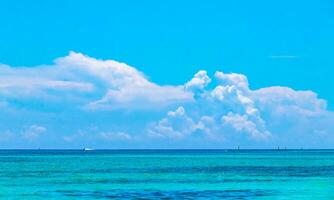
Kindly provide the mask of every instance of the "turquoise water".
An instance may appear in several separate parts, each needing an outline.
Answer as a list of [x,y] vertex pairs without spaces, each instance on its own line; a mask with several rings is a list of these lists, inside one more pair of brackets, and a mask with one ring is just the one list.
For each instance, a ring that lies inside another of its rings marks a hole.
[[108,150],[90,151],[68,150],[1,150],[0,155],[0,199],[137,199],[334,199],[334,150],[302,150],[298,151],[288,150],[283,151],[271,150],[134,150]]

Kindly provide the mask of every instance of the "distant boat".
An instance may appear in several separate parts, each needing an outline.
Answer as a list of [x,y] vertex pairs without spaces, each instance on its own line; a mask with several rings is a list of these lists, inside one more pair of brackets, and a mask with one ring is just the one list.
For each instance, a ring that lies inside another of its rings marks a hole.
[[88,148],[84,148],[83,151],[92,151],[94,149]]

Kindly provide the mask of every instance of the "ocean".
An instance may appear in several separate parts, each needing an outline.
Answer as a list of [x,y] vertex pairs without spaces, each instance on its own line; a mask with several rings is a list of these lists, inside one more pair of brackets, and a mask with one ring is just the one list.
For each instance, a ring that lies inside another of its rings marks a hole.
[[0,150],[0,199],[55,199],[59,200],[68,199],[271,199],[334,199],[334,150],[94,150],[90,151],[76,150]]

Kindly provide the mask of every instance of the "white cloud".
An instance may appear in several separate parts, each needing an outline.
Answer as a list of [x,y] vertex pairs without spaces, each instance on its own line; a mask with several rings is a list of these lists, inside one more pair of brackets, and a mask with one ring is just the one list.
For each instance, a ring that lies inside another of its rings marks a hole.
[[131,140],[132,138],[133,137],[129,134],[124,132],[101,132],[100,135],[103,139],[108,140]]
[[114,141],[124,141],[124,142],[132,140],[136,138],[134,136],[123,131],[111,131],[103,130],[102,131],[100,127],[92,126],[88,126],[90,127],[83,127],[75,132],[75,133],[67,135],[62,137],[63,140],[69,143],[74,143],[78,142],[82,144],[89,144],[86,142],[98,141],[102,142],[107,141],[109,142]]
[[44,78],[32,77],[9,76],[5,77],[2,77],[0,81],[0,90],[9,90],[17,88],[32,89],[38,88],[43,89],[48,89],[71,90],[76,90],[89,91],[93,89],[93,85],[88,83],[84,83],[68,81],[52,80],[51,80]]
[[200,70],[200,71],[196,73],[192,79],[185,84],[185,87],[186,89],[195,91],[198,90],[203,90],[211,81],[211,80],[207,74],[208,73],[204,70]]
[[299,56],[291,55],[271,55],[273,56],[269,56],[269,58],[276,59],[294,59],[299,58]]
[[[161,86],[151,82],[138,70],[124,63],[117,62],[112,60],[100,60],[86,56],[80,53],[70,52],[69,55],[55,60],[55,64],[50,66],[40,66],[29,68],[22,67],[12,68],[4,65],[0,66],[0,96],[9,97],[32,97],[30,98],[47,97],[70,96],[86,98],[87,94],[91,94],[89,100],[87,99],[87,106],[91,109],[130,109],[137,107],[148,109],[154,107],[160,107],[171,103],[180,102],[191,101],[193,97],[192,93],[184,90],[183,86]],[[64,95],[60,95],[54,91],[63,91]]]
[[[91,140],[133,140],[133,135],[120,131],[109,130],[126,130],[126,132],[138,132],[138,137],[144,141],[148,134],[151,138],[186,140],[192,138],[208,139],[226,141],[244,140],[269,141],[283,141],[282,138],[291,138],[310,141],[317,137],[330,137],[332,133],[331,127],[334,122],[334,113],[328,110],[326,101],[319,98],[315,92],[309,91],[299,91],[286,87],[269,87],[251,91],[246,75],[234,73],[226,73],[218,71],[213,75],[216,80],[212,82],[206,71],[202,70],[195,74],[191,80],[182,85],[159,85],[148,80],[142,72],[124,63],[111,60],[101,60],[89,57],[80,53],[71,52],[68,56],[56,59],[53,65],[30,67],[12,67],[0,64],[0,109],[12,105],[25,106],[30,109],[10,109],[2,114],[2,120],[6,120],[6,114],[14,116],[21,116],[22,112],[33,119],[37,116],[46,120],[54,120],[52,116],[60,114],[69,117],[75,116],[72,120],[79,124],[95,122],[106,127],[106,131],[91,131],[59,136],[68,142],[83,141],[87,143]],[[20,136],[30,140],[39,137],[47,130],[43,127],[34,125],[21,132]],[[54,113],[48,113],[44,110],[50,105],[50,99],[59,99],[56,105],[52,105]],[[138,119],[132,116],[131,120],[127,119],[132,113],[141,114]],[[4,121],[2,128],[12,130]],[[75,123],[66,126],[73,127],[72,133],[81,127],[74,129]],[[140,121],[140,125],[134,126],[135,121]],[[166,112],[165,116],[161,117],[162,112]],[[121,108],[122,112],[114,111]],[[101,110],[111,112],[103,112],[99,115]],[[119,121],[128,123],[118,124]],[[123,112],[123,116],[117,115]],[[30,101],[30,98],[37,101]]]
[[226,115],[222,117],[223,126],[224,125],[231,126],[235,130],[238,132],[243,132],[250,135],[251,138],[258,139],[265,139],[269,137],[270,135],[269,131],[265,129],[263,120],[255,121],[250,120],[248,115],[243,115],[232,113],[231,112]]
[[45,127],[36,125],[31,125],[31,126],[27,128],[22,132],[22,136],[24,139],[33,140],[39,138],[41,134],[45,133],[46,129]]
[[248,90],[248,80],[246,76],[242,74],[238,74],[234,73],[226,74],[222,72],[218,71],[215,73],[215,77],[220,83],[220,85],[229,85],[237,87],[239,89],[244,89]]
[[162,119],[156,124],[148,130],[149,134],[149,136],[154,137],[163,137],[179,139],[189,136],[192,132],[196,130],[196,125],[193,121],[186,113],[185,109],[181,106],[182,107],[178,107],[175,111],[170,111],[168,112],[166,117]]
[[[84,140],[88,138],[89,139],[91,139],[90,134],[87,134],[87,132],[80,129],[80,131],[79,129],[76,133],[69,135],[67,135],[63,137],[63,140],[67,142],[72,142],[78,140]],[[88,131],[91,132],[90,128]]]
[[[200,132],[204,135],[210,134],[216,137],[223,137],[227,139],[239,139],[236,134],[245,138],[259,141],[273,139],[271,131],[279,132],[277,126],[287,126],[287,122],[292,122],[296,125],[288,125],[295,130],[301,130],[300,123],[307,127],[312,123],[302,124],[315,119],[310,117],[321,116],[328,119],[326,105],[326,101],[318,98],[317,94],[311,91],[296,91],[290,88],[282,87],[272,87],[259,89],[254,91],[250,90],[246,76],[234,73],[228,74],[221,72],[216,72],[215,77],[218,81],[218,85],[211,90],[204,87],[203,81],[191,81],[186,84],[193,83],[198,83],[201,93],[194,102],[187,104],[188,116],[185,112],[183,107],[171,112],[164,118],[158,122],[154,129],[150,128],[148,131],[153,132],[157,135],[166,135],[179,136],[175,138],[184,138],[196,135]],[[207,76],[206,72],[201,71],[198,73]],[[205,80],[212,80],[208,76]],[[315,129],[314,125],[309,129]],[[267,128],[274,128],[272,131]],[[179,126],[180,122],[183,126]]]
[[[146,79],[142,73],[133,67],[129,66],[126,64],[111,60],[100,60],[84,55],[80,53],[70,52],[69,55],[55,60],[55,64],[60,68],[65,71],[69,71],[73,73],[73,76],[78,76],[75,78],[82,78],[82,76],[90,76],[96,78],[106,84],[112,89],[119,88],[127,86],[131,86],[142,87],[149,86],[153,84]],[[80,73],[85,73],[80,75]]]
[[43,95],[43,90],[64,90],[62,91],[70,90],[74,90],[78,91],[87,92],[92,91],[94,87],[91,83],[78,82],[66,81],[55,80],[51,80],[43,78],[25,77],[21,77],[15,76],[17,77],[2,77],[0,80],[0,93],[5,96],[33,96],[37,94]]
[[145,87],[128,87],[122,88],[118,90],[108,90],[107,94],[101,99],[91,103],[87,106],[90,108],[113,109],[121,108],[125,109],[129,108],[136,109],[150,109],[166,105],[177,102],[179,103],[184,102],[191,101],[193,96],[192,93],[184,91],[182,87],[176,86],[162,86],[152,85]]
[[262,110],[265,110],[274,114],[294,113],[298,115],[302,114],[303,115],[317,115],[321,114],[327,110],[327,101],[318,98],[317,94],[311,91],[296,91],[290,88],[286,87],[268,87],[253,91],[252,96]]
[[183,90],[183,88],[179,86],[160,86],[147,80],[141,72],[134,68],[126,64],[110,60],[99,60],[77,53],[71,52],[69,56],[55,60],[58,65],[65,67],[69,66],[78,68],[89,73],[92,76],[94,76],[107,85],[107,90],[105,95],[100,99],[90,103],[89,108],[100,108],[104,109],[106,108],[113,109],[122,108],[124,109],[136,107],[147,108],[151,107],[155,104],[161,106],[178,101],[188,101],[192,100],[192,94]]
[[70,80],[64,72],[59,66],[49,66],[23,67],[15,67],[15,68],[4,65],[0,65],[0,96],[8,97],[30,97],[28,96],[34,97],[39,96],[48,95],[50,90],[53,91],[75,91],[88,92],[94,90],[94,85],[88,82],[80,80]]

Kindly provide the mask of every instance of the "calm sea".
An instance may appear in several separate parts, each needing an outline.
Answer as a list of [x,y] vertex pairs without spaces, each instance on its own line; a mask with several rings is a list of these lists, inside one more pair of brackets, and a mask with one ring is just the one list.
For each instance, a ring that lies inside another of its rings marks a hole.
[[334,199],[334,150],[199,150],[95,150],[91,151],[73,150],[0,150],[0,199],[55,199],[59,200],[66,199],[271,199]]

